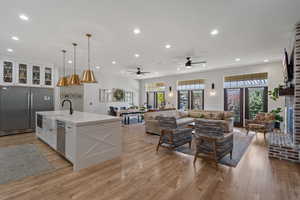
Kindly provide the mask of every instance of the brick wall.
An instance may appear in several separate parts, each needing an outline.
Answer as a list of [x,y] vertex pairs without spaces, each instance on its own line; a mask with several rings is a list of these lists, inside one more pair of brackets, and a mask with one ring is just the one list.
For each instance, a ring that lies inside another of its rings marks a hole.
[[269,157],[278,159],[283,160],[287,160],[293,162],[299,162],[300,160],[299,154],[299,150],[289,147],[281,146],[269,145]]
[[295,65],[294,69],[295,89],[295,107],[294,117],[295,121],[294,126],[294,144],[296,145],[300,145],[300,23],[296,25],[296,29],[295,46]]

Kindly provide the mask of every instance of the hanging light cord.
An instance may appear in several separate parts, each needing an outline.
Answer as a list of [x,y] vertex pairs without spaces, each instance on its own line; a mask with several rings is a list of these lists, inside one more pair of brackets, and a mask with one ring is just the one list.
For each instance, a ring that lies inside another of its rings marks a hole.
[[63,75],[65,78],[65,56],[66,50],[62,50],[63,54]]
[[86,35],[88,38],[88,68],[90,71],[90,40],[91,34],[86,34]]
[[77,44],[75,43],[73,43],[74,49],[74,74],[76,74],[76,48]]

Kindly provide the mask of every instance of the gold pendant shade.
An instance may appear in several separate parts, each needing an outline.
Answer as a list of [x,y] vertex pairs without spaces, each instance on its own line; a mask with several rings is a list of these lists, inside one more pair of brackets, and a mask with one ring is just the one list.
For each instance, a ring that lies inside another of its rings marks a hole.
[[61,77],[58,82],[57,85],[57,87],[64,87],[68,86],[68,78],[66,77]]
[[59,80],[57,84],[57,87],[64,87],[68,86],[68,79],[65,74],[65,56],[66,50],[62,50],[63,56],[63,75]]
[[80,79],[78,74],[72,74],[69,80],[69,85],[80,85]]
[[76,48],[77,44],[75,43],[73,43],[74,51],[74,57],[73,55],[74,59],[73,63],[74,69],[73,74],[71,76],[69,80],[69,85],[72,86],[79,85],[81,84],[80,79],[78,74],[76,74]]
[[95,78],[93,70],[90,69],[90,39],[92,35],[90,34],[86,34],[86,35],[88,38],[88,69],[83,72],[83,76],[81,82],[84,83],[97,83],[96,79]]
[[88,69],[89,70],[85,70],[83,74],[83,77],[81,82],[84,83],[97,83],[96,79],[95,78],[94,74],[92,70]]

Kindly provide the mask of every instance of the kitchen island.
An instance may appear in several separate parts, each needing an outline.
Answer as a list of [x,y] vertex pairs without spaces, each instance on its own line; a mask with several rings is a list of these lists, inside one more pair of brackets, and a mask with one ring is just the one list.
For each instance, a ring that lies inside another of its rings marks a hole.
[[121,133],[121,122],[120,118],[104,115],[76,111],[71,115],[66,111],[49,111],[45,112],[36,112],[36,136],[51,147],[53,149],[63,156],[73,164],[73,170],[75,171],[101,163],[101,162],[115,158],[121,155],[122,150]]

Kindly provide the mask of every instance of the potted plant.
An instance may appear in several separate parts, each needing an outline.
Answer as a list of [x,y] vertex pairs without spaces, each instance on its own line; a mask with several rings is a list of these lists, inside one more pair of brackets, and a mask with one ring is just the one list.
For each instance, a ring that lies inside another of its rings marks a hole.
[[280,85],[278,88],[274,88],[273,90],[269,91],[268,92],[269,95],[272,100],[277,101],[279,97],[279,89]]
[[282,108],[278,107],[278,108],[272,110],[270,113],[274,114],[275,118],[275,123],[274,127],[275,126],[274,128],[280,129],[280,123],[283,122],[283,117],[279,114],[282,112]]

